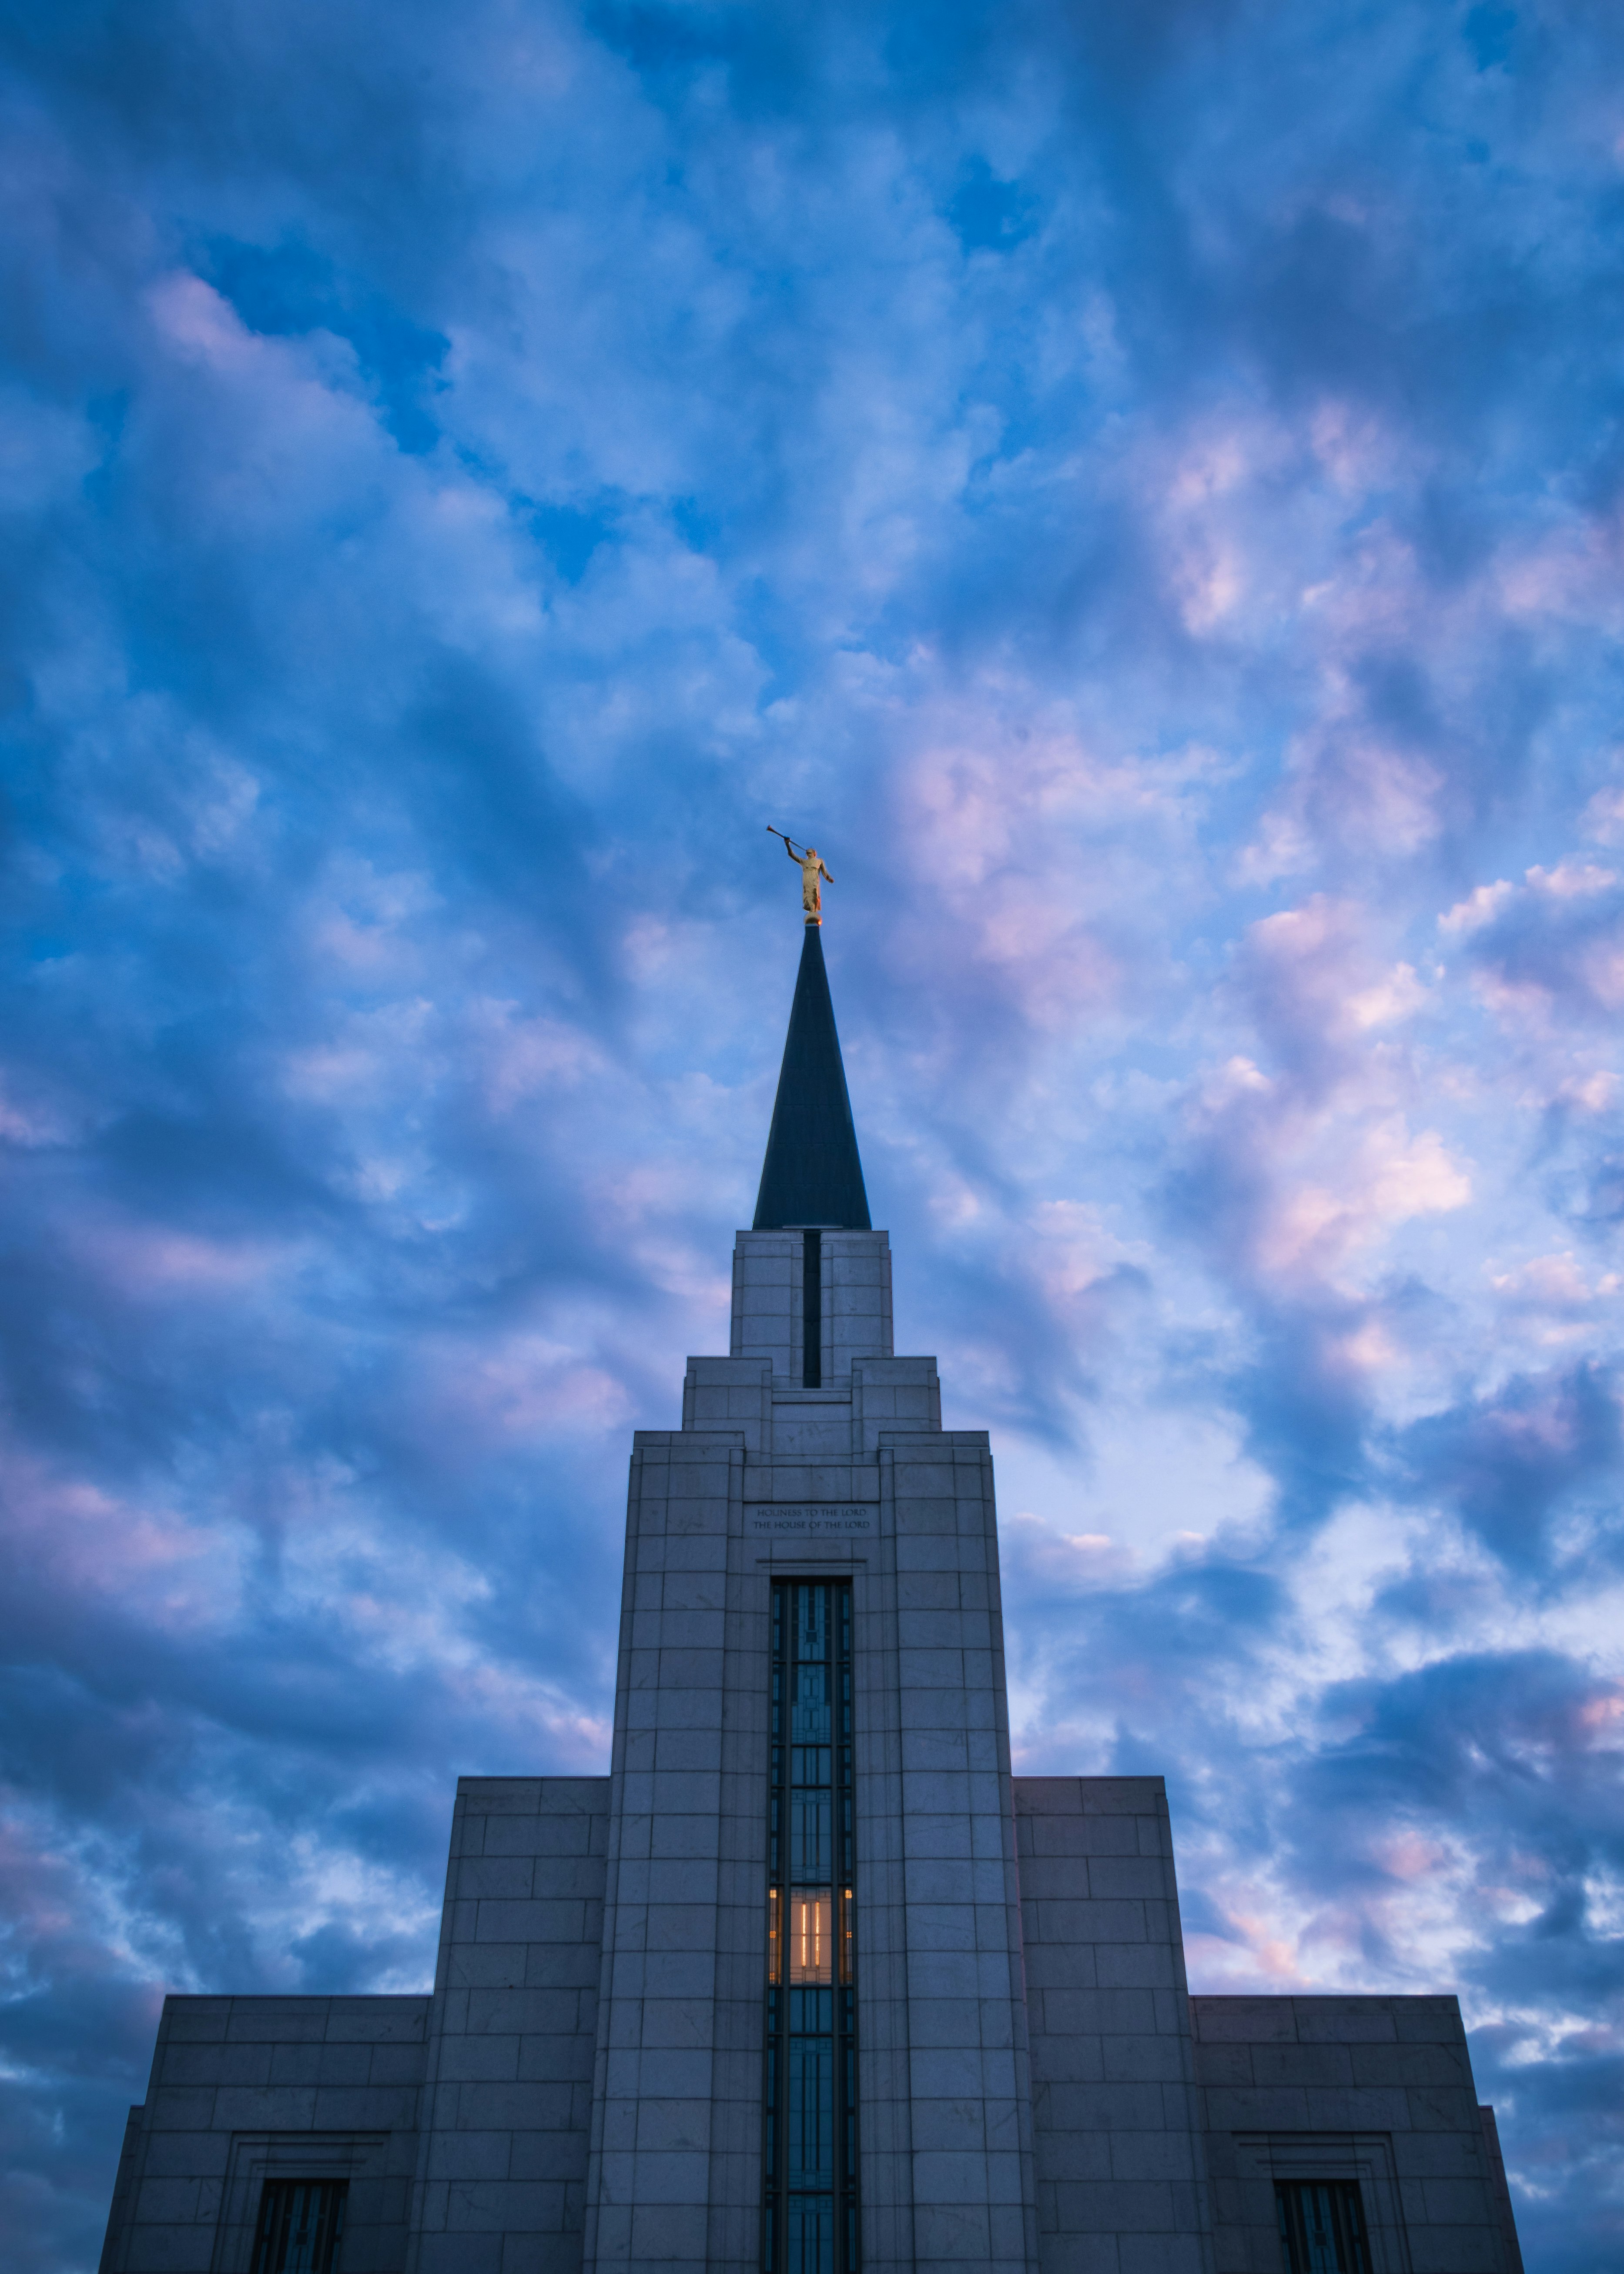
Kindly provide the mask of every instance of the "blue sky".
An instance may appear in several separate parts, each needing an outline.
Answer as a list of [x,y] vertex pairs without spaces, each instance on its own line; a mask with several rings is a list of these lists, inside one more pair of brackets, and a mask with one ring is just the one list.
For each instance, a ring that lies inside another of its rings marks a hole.
[[875,1218],[893,1234],[898,1347],[939,1353],[949,1422],[994,1431],[1019,1764],[1168,1775],[1194,1986],[1458,1991],[1507,2146],[1530,2269],[1613,2266],[1624,2238],[1624,19],[1612,4],[713,5],[15,0],[0,12],[0,731],[3,1906],[0,2220],[19,2274],[89,2269],[163,1990],[407,1989],[428,1981],[455,1774],[605,1766],[628,1431],[675,1424],[684,1354],[724,1348],[730,1242],[751,1210],[799,945],[795,880],[763,825],[810,834],[834,871],[824,935]]

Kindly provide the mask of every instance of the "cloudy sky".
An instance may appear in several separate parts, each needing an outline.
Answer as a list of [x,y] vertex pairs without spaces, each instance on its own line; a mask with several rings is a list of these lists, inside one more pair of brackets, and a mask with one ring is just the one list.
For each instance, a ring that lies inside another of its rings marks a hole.
[[1614,2266],[1624,2234],[1624,21],[1613,0],[1136,0],[1135,6],[676,0],[11,0],[0,14],[0,703],[4,1004],[0,1018],[3,2225],[18,2274],[86,2274],[164,1990],[415,1989],[429,1980],[455,1774],[605,1767],[628,1431],[675,1425],[684,1353],[725,1349],[729,1245],[751,1211],[800,940],[795,880],[764,825],[810,833],[835,873],[824,935],[876,1220],[893,1235],[898,1348],[939,1353],[950,1422],[994,1432],[1019,1763],[1168,1775],[1194,1986],[1460,1992],[1483,2096],[1497,2103],[1531,2269]]

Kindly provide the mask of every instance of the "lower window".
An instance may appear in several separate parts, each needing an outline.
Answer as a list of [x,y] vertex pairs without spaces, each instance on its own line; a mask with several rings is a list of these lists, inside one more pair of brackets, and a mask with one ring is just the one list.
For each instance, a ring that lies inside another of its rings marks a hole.
[[1275,2193],[1283,2274],[1371,2274],[1371,2263],[1360,2189],[1357,2180],[1275,2180]]
[[349,2182],[343,2180],[268,2180],[264,2185],[252,2274],[337,2274]]

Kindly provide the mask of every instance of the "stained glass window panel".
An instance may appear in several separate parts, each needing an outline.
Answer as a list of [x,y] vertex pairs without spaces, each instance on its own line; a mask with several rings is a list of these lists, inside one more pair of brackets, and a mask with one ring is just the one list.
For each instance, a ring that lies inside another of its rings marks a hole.
[[786,2180],[791,2189],[832,2187],[834,2177],[834,2058],[832,2040],[823,2037],[795,2038],[789,2039],[789,2145]]
[[827,1882],[832,1875],[831,1836],[832,1815],[830,1792],[792,1789],[790,1799],[791,1846],[790,1876],[794,1880]]
[[794,1668],[792,1713],[791,1745],[826,1746],[831,1742],[831,1694],[827,1670],[823,1666],[801,1664]]
[[789,2274],[835,2274],[835,2213],[832,2195],[801,2196],[790,2198],[786,2263]]

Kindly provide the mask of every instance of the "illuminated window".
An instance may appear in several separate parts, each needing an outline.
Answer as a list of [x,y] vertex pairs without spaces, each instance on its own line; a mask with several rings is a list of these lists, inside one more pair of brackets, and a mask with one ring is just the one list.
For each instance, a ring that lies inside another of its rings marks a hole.
[[1357,2180],[1276,2180],[1275,2192],[1283,2274],[1372,2274],[1360,2190]]
[[790,1980],[792,1984],[824,1984],[831,1981],[832,1952],[831,1931],[832,1894],[829,1889],[815,1891],[793,1889],[790,1897]]
[[348,2187],[343,2180],[273,2180],[264,2185],[252,2274],[334,2274],[338,2265]]
[[765,2099],[763,2266],[772,2274],[856,2274],[859,2240],[857,2159],[852,1743],[852,1609],[849,1581],[795,1581],[773,1584]]

